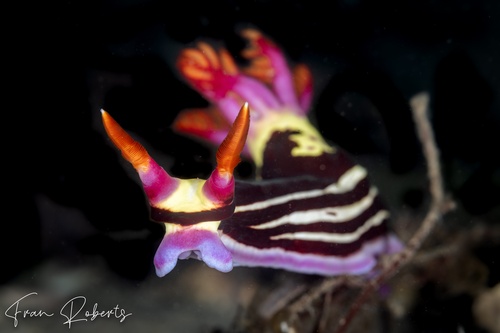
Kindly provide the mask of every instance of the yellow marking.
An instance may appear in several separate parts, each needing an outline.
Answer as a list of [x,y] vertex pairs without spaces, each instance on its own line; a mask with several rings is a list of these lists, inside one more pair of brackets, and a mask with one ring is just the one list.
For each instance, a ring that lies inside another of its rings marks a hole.
[[177,189],[167,198],[163,201],[155,205],[155,207],[168,210],[174,212],[184,212],[188,213],[208,210],[218,208],[216,205],[203,194],[202,189],[206,181],[202,179],[180,179]]
[[335,153],[335,148],[327,144],[317,130],[309,121],[306,117],[297,115],[286,111],[270,111],[266,116],[261,119],[257,120],[252,123],[252,134],[247,140],[250,152],[258,168],[263,165],[263,153],[266,145],[274,132],[295,131],[300,132],[290,136],[290,140],[296,143],[298,147],[294,147],[291,152],[292,156],[297,157],[314,157],[322,155],[324,153]]

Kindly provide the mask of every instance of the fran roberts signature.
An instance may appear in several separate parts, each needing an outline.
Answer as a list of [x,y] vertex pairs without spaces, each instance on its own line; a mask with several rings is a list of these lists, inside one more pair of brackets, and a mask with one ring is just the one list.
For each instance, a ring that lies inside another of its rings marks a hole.
[[[119,320],[120,323],[124,322],[126,318],[132,315],[132,313],[127,313],[125,309],[120,308],[118,304],[114,307],[110,309],[100,309],[98,303],[96,303],[90,308],[86,308],[87,299],[83,296],[76,296],[67,301],[60,309],[58,314],[64,319],[61,319],[63,325],[67,325],[69,330],[75,322],[82,322],[93,321],[100,318],[114,319]],[[30,318],[53,317],[55,313],[46,311],[41,309],[29,309],[22,306],[22,301],[29,297],[38,295],[38,292],[31,292],[18,299],[8,307],[4,313],[6,317],[12,319],[13,325],[16,328],[19,324],[21,319]]]

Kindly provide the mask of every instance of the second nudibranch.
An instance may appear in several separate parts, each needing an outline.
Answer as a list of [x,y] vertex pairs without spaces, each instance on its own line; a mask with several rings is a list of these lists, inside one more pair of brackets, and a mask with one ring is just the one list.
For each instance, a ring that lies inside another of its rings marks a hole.
[[178,259],[194,258],[204,261],[208,266],[223,272],[229,272],[233,267],[232,255],[222,243],[219,237],[218,228],[222,219],[228,218],[234,213],[234,179],[233,172],[240,159],[240,154],[244,146],[248,131],[250,119],[249,105],[245,102],[231,129],[217,151],[216,160],[218,165],[207,180],[195,179],[179,179],[171,176],[151,158],[143,146],[126,133],[106,111],[102,111],[103,124],[109,137],[122,154],[125,159],[130,162],[138,173],[151,209],[151,219],[165,224],[165,235],[157,251],[154,259],[157,275],[164,276],[174,268]]

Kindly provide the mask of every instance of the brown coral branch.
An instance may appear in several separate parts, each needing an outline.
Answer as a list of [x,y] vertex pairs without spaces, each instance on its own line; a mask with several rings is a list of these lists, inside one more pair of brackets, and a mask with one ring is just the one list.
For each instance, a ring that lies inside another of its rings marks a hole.
[[334,333],[344,333],[362,306],[371,295],[386,281],[395,274],[404,265],[411,261],[422,244],[440,220],[443,214],[453,208],[453,203],[445,197],[439,159],[439,152],[435,142],[434,135],[428,116],[428,111],[429,97],[428,93],[420,93],[412,98],[410,102],[418,136],[422,144],[423,152],[427,165],[427,170],[429,181],[431,199],[431,203],[427,214],[418,229],[408,242],[404,250],[397,254],[389,258],[387,263],[381,273],[375,278],[369,281],[364,287],[345,315],[339,320],[339,324]]

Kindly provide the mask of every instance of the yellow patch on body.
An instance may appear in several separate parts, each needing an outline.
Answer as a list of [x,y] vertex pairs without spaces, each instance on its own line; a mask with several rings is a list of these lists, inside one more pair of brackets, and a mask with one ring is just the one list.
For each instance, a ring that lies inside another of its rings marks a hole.
[[177,188],[170,196],[161,202],[155,205],[158,208],[165,209],[174,212],[183,212],[187,213],[204,211],[216,208],[218,208],[214,203],[205,196],[202,190],[206,180],[200,179],[181,179]]
[[263,153],[266,145],[274,132],[295,131],[300,132],[295,134],[290,135],[289,139],[298,145],[291,150],[292,157],[300,157],[319,156],[325,153],[335,153],[335,148],[327,144],[319,132],[309,121],[306,117],[301,116],[285,111],[278,111],[274,112],[269,112],[266,116],[261,119],[256,120],[252,120],[251,129],[251,133],[247,139],[250,152],[258,168],[263,165]]

